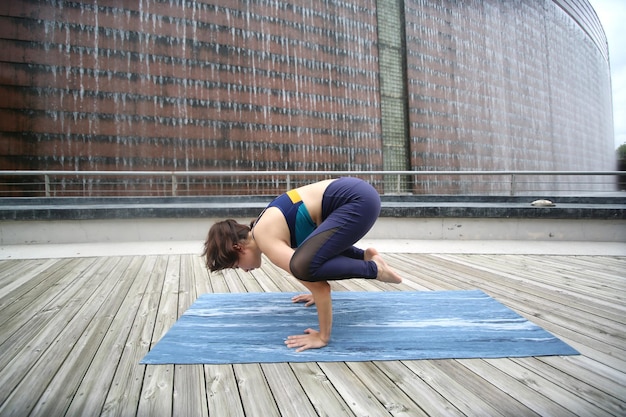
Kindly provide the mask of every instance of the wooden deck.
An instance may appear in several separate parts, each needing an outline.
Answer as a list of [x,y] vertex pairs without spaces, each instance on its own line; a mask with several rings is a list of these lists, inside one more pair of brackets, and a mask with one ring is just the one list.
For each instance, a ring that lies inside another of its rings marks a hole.
[[246,273],[231,271],[209,277],[197,255],[100,257],[0,261],[0,416],[9,416],[260,416],[472,416],[626,416],[626,257],[578,256],[387,254],[386,259],[403,274],[406,282],[399,286],[354,280],[333,284],[335,291],[480,289],[567,342],[581,352],[580,356],[482,360],[398,361],[394,362],[155,366],[138,365],[139,361],[202,292],[301,291],[303,287],[267,262],[261,270]]

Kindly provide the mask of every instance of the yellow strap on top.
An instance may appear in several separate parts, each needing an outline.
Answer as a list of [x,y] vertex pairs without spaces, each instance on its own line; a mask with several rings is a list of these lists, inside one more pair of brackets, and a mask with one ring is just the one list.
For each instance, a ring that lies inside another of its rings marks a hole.
[[293,204],[300,202],[302,200],[297,190],[293,189],[286,193],[289,197],[291,200]]

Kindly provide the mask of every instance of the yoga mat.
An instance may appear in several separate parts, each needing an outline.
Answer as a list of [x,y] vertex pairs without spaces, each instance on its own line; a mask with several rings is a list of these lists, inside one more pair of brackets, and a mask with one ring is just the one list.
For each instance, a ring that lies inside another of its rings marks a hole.
[[290,335],[303,333],[306,328],[318,328],[316,308],[290,302],[294,293],[240,293],[204,294],[191,306],[143,359],[141,364],[225,364],[240,363],[364,361],[469,358],[491,358],[579,354],[574,349],[538,326],[530,322],[480,290],[467,291],[383,292],[333,292],[333,328],[331,342],[327,347],[297,353],[284,345],[285,338]]

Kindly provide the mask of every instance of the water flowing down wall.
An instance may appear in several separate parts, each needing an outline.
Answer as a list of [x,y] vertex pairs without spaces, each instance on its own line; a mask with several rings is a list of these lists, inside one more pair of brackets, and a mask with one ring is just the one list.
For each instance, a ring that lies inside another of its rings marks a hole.
[[[605,38],[586,1],[486,0],[461,1],[391,0],[317,1],[223,0],[209,4],[191,0],[79,1],[49,0],[15,0],[0,3],[0,169],[65,170],[375,170],[393,167],[456,170],[545,169],[604,170],[613,168],[610,80]],[[399,43],[384,37],[399,33],[397,22],[379,26],[380,17],[403,18],[404,41]],[[416,183],[403,190],[417,192],[450,192],[434,183]],[[212,181],[199,179],[192,193],[211,193]],[[149,193],[166,193],[157,178]],[[127,179],[121,187],[133,190],[134,182]],[[380,85],[391,79],[400,80],[401,85]],[[379,55],[379,47],[394,53]]]
[[[444,6],[421,0],[405,0],[411,134],[412,166],[427,170],[450,169],[457,170],[610,170],[614,168],[613,135],[610,75],[606,52],[606,40],[600,31],[590,36],[585,30],[597,28],[579,26],[595,15],[586,2],[499,1],[495,0],[443,1]],[[560,3],[569,3],[583,8],[576,10],[577,23],[562,7]]]
[[381,168],[375,4],[367,0],[346,3],[308,2],[304,5],[267,1],[206,3],[158,0],[77,2],[47,0],[4,3],[1,7],[2,47],[2,95],[5,99],[0,117],[4,139],[3,169],[120,170],[368,170]]

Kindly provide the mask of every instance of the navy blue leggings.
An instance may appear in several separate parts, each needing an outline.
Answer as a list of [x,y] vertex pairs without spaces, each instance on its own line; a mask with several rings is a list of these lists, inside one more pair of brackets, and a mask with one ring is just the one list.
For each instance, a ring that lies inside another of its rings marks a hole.
[[375,261],[364,261],[364,251],[353,246],[359,240],[370,230],[380,213],[381,202],[378,192],[368,183],[357,178],[345,177],[333,181],[325,191],[322,203],[322,222],[295,251],[290,262],[291,273],[297,278],[306,281],[320,281],[356,278],[376,278],[378,270]]

